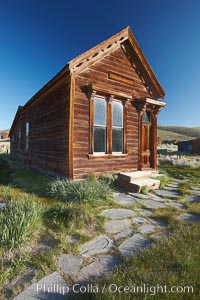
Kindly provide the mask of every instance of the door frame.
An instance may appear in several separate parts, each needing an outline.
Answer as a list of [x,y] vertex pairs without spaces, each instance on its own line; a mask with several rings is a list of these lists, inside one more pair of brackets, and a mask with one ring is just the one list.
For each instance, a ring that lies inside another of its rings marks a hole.
[[[143,109],[139,116],[139,153],[138,170],[155,169],[156,169],[157,155],[157,127],[155,123],[155,119],[151,109],[145,107],[145,109]],[[143,123],[143,118],[144,112],[149,112],[150,114],[151,119],[150,123],[146,123],[146,127],[150,127],[149,132],[149,149],[146,151],[150,150],[149,165],[150,166],[144,165],[143,160],[144,153],[143,152],[143,125],[145,125],[145,123]],[[155,144],[156,142],[156,146]]]
[[[152,122],[148,123],[144,123],[142,119],[141,133],[140,131],[141,138],[140,136],[141,144],[141,155],[140,159],[141,161],[141,165],[142,169],[146,169],[153,168],[152,164],[153,160],[153,153],[154,149],[152,149],[152,140],[153,136],[152,131]],[[145,165],[145,161],[146,159],[146,164]],[[144,140],[147,139],[146,141]],[[146,143],[146,148],[145,146]],[[146,158],[145,157],[146,155]]]
[[142,132],[142,119],[143,115],[146,110],[150,111],[151,115],[151,127],[150,140],[151,138],[150,150],[152,154],[151,156],[150,167],[152,169],[157,169],[157,117],[162,108],[165,107],[166,103],[161,101],[156,100],[149,98],[137,98],[133,100],[133,105],[135,106],[138,113],[138,170],[142,170],[144,169],[142,163],[142,136],[141,138]]

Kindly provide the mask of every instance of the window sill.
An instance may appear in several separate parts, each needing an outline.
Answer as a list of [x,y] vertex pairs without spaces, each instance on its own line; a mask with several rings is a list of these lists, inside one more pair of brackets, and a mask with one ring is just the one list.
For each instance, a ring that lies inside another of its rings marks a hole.
[[115,158],[124,159],[128,157],[128,153],[121,153],[105,154],[97,154],[93,153],[95,154],[88,154],[88,159],[92,159],[99,160],[97,159],[101,160]]

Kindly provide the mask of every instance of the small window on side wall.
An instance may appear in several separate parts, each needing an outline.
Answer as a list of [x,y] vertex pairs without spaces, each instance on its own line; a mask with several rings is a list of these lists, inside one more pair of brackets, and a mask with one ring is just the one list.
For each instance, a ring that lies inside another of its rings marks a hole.
[[18,130],[18,149],[21,149],[21,125],[20,123]]
[[29,148],[29,122],[26,122],[26,134],[25,145],[25,149],[28,150]]

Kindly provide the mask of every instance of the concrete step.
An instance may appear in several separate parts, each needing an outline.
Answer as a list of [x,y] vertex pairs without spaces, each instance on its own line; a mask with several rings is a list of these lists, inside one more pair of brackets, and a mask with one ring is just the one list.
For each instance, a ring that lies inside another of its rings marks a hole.
[[150,188],[148,189],[158,189],[160,185],[160,180],[152,178],[157,176],[159,172],[155,170],[144,170],[146,171],[141,171],[129,172],[125,173],[125,172],[119,174],[118,179],[118,181],[119,185],[133,192],[137,192],[139,193],[141,191],[142,187],[147,186]]
[[155,170],[146,170],[144,171],[127,172],[123,172],[119,174],[119,178],[123,180],[124,181],[130,182],[134,182],[138,180],[141,181],[139,180],[147,178],[156,177],[159,173],[159,171]]
[[150,188],[148,189],[159,189],[160,183],[160,181],[156,179],[142,179],[144,180],[139,180],[136,182],[125,182],[119,181],[119,185],[127,189],[132,192],[139,193],[141,191],[142,187],[147,186]]

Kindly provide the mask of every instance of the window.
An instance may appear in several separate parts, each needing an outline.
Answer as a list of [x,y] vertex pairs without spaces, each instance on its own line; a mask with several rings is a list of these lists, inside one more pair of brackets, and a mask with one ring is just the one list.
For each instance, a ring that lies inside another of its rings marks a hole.
[[21,149],[21,126],[20,124],[18,131],[18,149]]
[[117,102],[113,101],[112,104],[112,152],[123,152],[123,106],[121,102]]
[[98,97],[94,97],[91,102],[90,117],[90,154],[97,153],[105,153],[109,154],[116,153],[124,153],[126,148],[124,145],[125,138],[124,135],[124,106],[122,102],[114,100]]
[[94,103],[94,152],[106,152],[106,141],[107,123],[107,103],[105,99],[97,98],[95,96]]
[[28,150],[29,146],[29,122],[26,122],[26,136],[25,145],[25,149]]
[[144,111],[144,113],[142,117],[142,123],[147,123],[145,124],[151,123],[151,119],[150,112],[148,111]]

